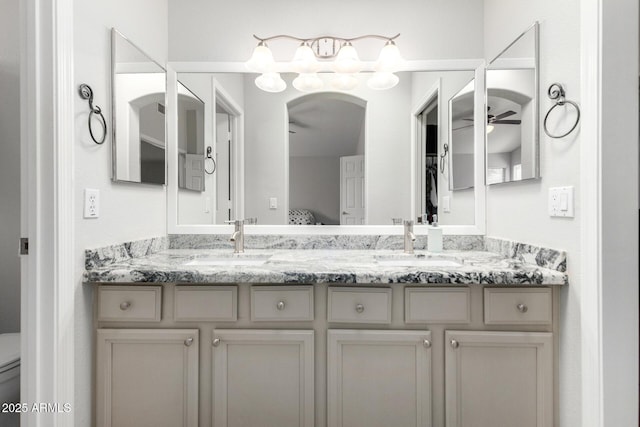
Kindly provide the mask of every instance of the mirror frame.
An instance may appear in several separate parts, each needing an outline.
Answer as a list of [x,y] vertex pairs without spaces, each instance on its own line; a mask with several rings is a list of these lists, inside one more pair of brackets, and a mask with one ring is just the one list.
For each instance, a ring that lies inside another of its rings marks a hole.
[[[111,62],[110,66],[111,72],[111,136],[112,172],[112,182],[117,183],[125,183],[158,186],[167,186],[168,180],[167,168],[168,160],[167,150],[168,146],[167,118],[166,107],[168,99],[167,94],[167,69],[148,55],[148,54],[114,27],[112,27],[110,40],[111,44]],[[141,181],[134,181],[118,179],[117,174],[117,146],[116,131],[117,127],[116,114],[116,89],[115,85],[116,67],[116,37],[120,37],[128,42],[136,49],[164,71],[165,77],[165,133],[164,168],[165,172],[164,183],[157,183]]]
[[[168,146],[167,217],[167,234],[232,234],[233,225],[187,225],[178,223],[178,191],[177,180],[172,178],[177,174],[177,133],[177,73],[247,73],[244,62],[167,62],[167,142]],[[403,225],[326,225],[322,226],[308,225],[264,225],[258,224],[245,227],[246,234],[260,235],[402,235]],[[484,184],[485,140],[485,126],[475,126],[475,146],[477,153],[474,158],[474,190],[475,194],[474,209],[475,224],[471,225],[443,225],[444,235],[484,235],[486,231],[486,193]],[[485,59],[464,59],[462,60],[422,60],[406,61],[401,71],[417,72],[454,71],[474,71],[476,82],[476,105],[475,120],[482,124],[485,98]],[[411,194],[410,212],[415,212],[416,170],[416,129],[412,122],[411,130],[410,153],[411,182],[409,190]],[[426,235],[428,227],[415,227],[414,232],[418,235]],[[277,64],[276,71],[285,72],[282,64]],[[244,196],[244,182],[238,192]],[[237,157],[239,162],[244,160],[244,153]],[[374,69],[364,69],[369,72]],[[411,112],[415,110],[412,105]]]
[[[503,54],[521,39],[530,31],[534,30],[534,51],[535,57],[534,88],[535,98],[533,99],[534,107],[534,118],[533,135],[535,146],[535,159],[534,176],[529,178],[492,183],[492,184],[487,183],[488,164],[488,157],[489,153],[488,146],[488,139],[486,136],[485,159],[484,182],[485,186],[492,186],[536,180],[541,180],[540,167],[540,90],[540,84],[539,80],[540,76],[540,56],[539,51],[540,47],[539,36],[539,22],[534,20],[534,23],[528,27],[495,56],[487,65],[487,72],[484,79],[489,73],[491,64],[495,63]],[[519,64],[516,62],[511,62],[508,69],[528,69],[527,64]],[[488,105],[488,86],[485,80],[485,105]],[[510,59],[505,59],[506,63]]]

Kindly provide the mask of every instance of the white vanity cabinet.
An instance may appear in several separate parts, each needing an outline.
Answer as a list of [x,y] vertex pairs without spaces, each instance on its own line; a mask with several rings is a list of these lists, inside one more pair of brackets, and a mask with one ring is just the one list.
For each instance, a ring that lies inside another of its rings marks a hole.
[[551,333],[523,332],[457,331],[447,331],[445,335],[445,353],[446,427],[484,427],[507,426],[530,427],[553,427],[553,358]]
[[97,329],[96,406],[96,427],[198,427],[199,333],[197,329]]
[[428,427],[432,425],[431,408],[431,336],[429,331],[341,330],[329,330],[327,334],[327,399],[328,427]]
[[213,373],[213,392],[212,402],[214,427],[314,427],[314,332],[310,330],[258,330],[218,329],[213,332],[212,344],[214,348],[212,355]]
[[554,362],[557,358],[557,291],[547,286],[471,286],[394,284],[348,285],[332,284],[296,285],[239,284],[99,285],[95,303],[96,341],[96,426],[101,427],[431,427],[551,427],[558,422]]

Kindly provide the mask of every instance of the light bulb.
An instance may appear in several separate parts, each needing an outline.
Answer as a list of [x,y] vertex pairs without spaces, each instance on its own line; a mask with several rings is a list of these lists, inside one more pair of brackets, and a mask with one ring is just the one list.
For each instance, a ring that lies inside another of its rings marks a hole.
[[336,72],[349,74],[350,73],[356,73],[362,70],[362,64],[359,59],[357,52],[350,42],[345,42],[342,46],[336,58],[334,65]]
[[279,73],[272,72],[268,72],[261,75],[255,79],[255,83],[257,87],[264,91],[274,93],[281,92],[286,89],[286,84],[282,78],[281,78]]
[[337,74],[331,82],[331,85],[334,89],[346,91],[354,89],[358,86],[359,80],[352,74]]
[[376,70],[379,71],[393,72],[398,70],[399,66],[403,61],[399,51],[393,40],[389,40],[382,49],[379,55],[378,59],[376,63]]
[[292,83],[295,88],[300,91],[305,92],[309,92],[318,90],[322,88],[324,84],[323,82],[316,73],[301,73],[294,79]]
[[392,88],[397,85],[399,81],[399,77],[394,74],[390,72],[385,72],[379,71],[374,73],[370,79],[367,82],[368,87],[375,90],[384,90]]
[[489,124],[487,124],[486,130],[487,134],[491,133],[494,129],[495,127],[493,125]]
[[297,49],[295,53],[294,57],[292,61],[292,67],[295,72],[302,73],[314,73],[319,70],[320,65],[317,60],[315,55],[308,43],[304,42]]
[[264,73],[270,70],[274,63],[274,59],[272,53],[265,43],[261,41],[256,48],[255,48],[251,57],[246,63],[245,65],[249,70],[260,73]]

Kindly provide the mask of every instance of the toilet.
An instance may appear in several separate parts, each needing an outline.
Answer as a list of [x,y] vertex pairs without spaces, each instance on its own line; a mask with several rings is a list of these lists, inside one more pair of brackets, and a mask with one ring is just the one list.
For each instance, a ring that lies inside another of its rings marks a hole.
[[[0,334],[0,405],[4,406],[3,403],[15,403],[20,402],[20,333],[9,333],[7,334]],[[15,413],[6,413],[0,412],[0,425],[10,427],[19,425],[19,414]]]

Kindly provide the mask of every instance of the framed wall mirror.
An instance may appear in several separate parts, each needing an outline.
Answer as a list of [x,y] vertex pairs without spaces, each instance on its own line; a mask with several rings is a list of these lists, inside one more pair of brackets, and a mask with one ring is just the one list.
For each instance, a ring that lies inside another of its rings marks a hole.
[[113,169],[112,180],[119,181],[164,185],[166,181],[166,139],[165,130],[166,80],[165,69],[124,36],[113,28],[111,32],[112,54],[112,161]]
[[[236,218],[257,218],[257,226],[251,226],[254,232],[296,234],[354,233],[391,232],[401,219],[422,218],[422,208],[414,208],[418,194],[416,172],[423,167],[416,164],[416,124],[424,96],[435,83],[442,88],[437,103],[441,111],[437,121],[442,128],[431,156],[439,153],[448,137],[446,100],[462,89],[478,71],[473,69],[457,71],[407,71],[398,73],[400,81],[396,87],[382,91],[369,89],[363,80],[357,88],[349,92],[327,91],[304,93],[292,88],[293,74],[282,73],[288,88],[278,93],[265,92],[255,85],[256,74],[242,72],[174,72],[170,69],[169,79],[171,88],[172,73],[176,76],[175,89],[177,100],[181,91],[178,80],[204,103],[204,148],[212,147],[216,167],[215,174],[205,175],[203,192],[174,190],[171,183],[179,172],[179,150],[169,157],[169,232],[190,233],[216,229],[202,226],[214,226]],[[478,198],[473,189],[458,196],[448,191],[448,164],[443,173],[435,173],[442,179],[432,197],[448,197],[448,224],[461,227],[460,232],[473,233],[477,224],[476,205]],[[180,128],[179,122],[169,124],[170,154]],[[484,102],[482,86],[475,99]]]
[[474,169],[475,111],[475,80],[471,79],[468,83],[463,86],[449,101],[449,139],[450,163],[449,186],[449,190],[461,190],[473,188],[474,184]]
[[538,68],[539,59],[538,36],[539,27],[537,21],[501,52],[487,67],[486,80],[487,89],[486,94],[487,114],[486,181],[487,185],[540,178],[539,157],[539,114],[538,99],[539,95]]

